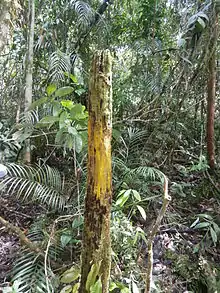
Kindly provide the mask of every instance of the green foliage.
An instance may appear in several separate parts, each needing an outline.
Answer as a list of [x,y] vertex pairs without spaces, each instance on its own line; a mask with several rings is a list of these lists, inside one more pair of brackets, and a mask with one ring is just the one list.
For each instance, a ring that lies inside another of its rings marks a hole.
[[0,162],[6,162],[15,160],[17,156],[17,154],[20,148],[20,145],[17,141],[12,138],[12,132],[10,128],[8,127],[7,126],[7,121],[0,121]]
[[[45,261],[42,255],[37,255],[37,254],[26,249],[22,250],[19,257],[17,258],[12,270],[11,273],[13,285],[18,284],[16,293],[23,292],[32,293],[36,293],[45,292],[49,290],[52,292],[57,288],[59,284],[58,280],[56,276],[49,265],[50,261],[55,261],[62,251],[62,248],[57,245],[57,244],[52,242],[49,248],[47,258],[47,262],[45,265]],[[43,234],[42,225],[39,221],[36,225],[31,228],[27,236],[32,242],[37,244],[38,246],[42,248],[42,252],[46,247],[47,243],[49,239],[47,233]]]
[[209,169],[209,166],[205,157],[201,155],[199,158],[199,162],[196,164],[193,163],[193,165],[190,169],[190,171],[205,171]]
[[[220,235],[220,228],[218,224],[214,221],[213,217],[207,214],[198,214],[196,219],[192,224],[190,227],[194,229],[200,229],[206,232],[202,242],[204,241],[205,240],[211,240],[213,245],[216,246],[218,239]],[[199,250],[199,246],[202,246],[202,243],[201,244],[196,246],[195,248],[195,252],[197,252]]]
[[66,201],[63,192],[63,185],[61,175],[58,170],[45,165],[41,167],[24,166],[12,163],[6,165],[8,172],[7,176],[1,181],[1,185],[5,190],[8,194],[16,194],[17,198],[21,198],[24,200],[29,200],[41,202],[50,208],[57,210],[62,210],[64,207]]

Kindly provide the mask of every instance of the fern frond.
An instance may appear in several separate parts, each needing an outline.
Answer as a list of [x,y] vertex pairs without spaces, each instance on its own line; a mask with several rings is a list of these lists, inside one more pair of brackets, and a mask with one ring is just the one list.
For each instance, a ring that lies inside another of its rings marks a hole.
[[62,193],[63,189],[62,181],[60,173],[54,168],[47,166],[40,167],[26,166],[16,164],[12,163],[13,164],[7,164],[8,174],[0,184],[2,185],[9,194],[16,194],[17,198],[21,198],[24,200],[29,200],[38,201],[56,210],[62,210],[65,204],[65,199]]
[[60,51],[56,51],[52,53],[49,59],[49,78],[51,81],[52,82],[57,82],[63,80],[64,76],[64,72],[70,72],[71,70],[70,57],[62,52]]

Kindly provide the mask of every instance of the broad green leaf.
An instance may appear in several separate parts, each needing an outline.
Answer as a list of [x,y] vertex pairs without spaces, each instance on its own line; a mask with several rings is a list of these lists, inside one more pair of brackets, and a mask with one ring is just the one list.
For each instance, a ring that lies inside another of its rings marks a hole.
[[76,229],[81,226],[83,225],[84,217],[82,216],[81,215],[79,219],[77,216],[77,218],[73,220],[72,224],[72,228],[75,229]]
[[33,102],[29,108],[30,110],[42,105],[48,102],[48,97],[45,97],[41,98]]
[[78,288],[79,290],[80,283],[77,283],[73,286],[72,293],[78,293]]
[[63,273],[61,278],[60,282],[63,283],[67,284],[72,282],[78,279],[80,275],[80,268],[76,267],[71,267],[71,268]]
[[116,206],[124,207],[122,206],[125,204],[129,197],[131,193],[131,189],[129,189],[125,191],[117,200],[115,204],[116,204]]
[[55,92],[55,97],[62,97],[66,95],[71,94],[74,90],[74,88],[69,86],[64,87],[60,88]]
[[68,123],[70,126],[71,121],[69,119],[69,114],[65,111],[63,111],[60,116],[59,119],[59,127],[60,129],[66,126],[68,126]]
[[135,293],[140,293],[140,292],[135,282],[133,280],[132,283],[132,292]]
[[99,278],[96,282],[95,284],[90,287],[90,292],[93,293],[102,293],[102,287],[101,278]]
[[77,94],[80,96],[82,94],[86,92],[86,90],[82,88],[78,88],[80,89],[76,89],[75,92]]
[[56,133],[55,140],[55,144],[62,144],[65,136],[66,134],[64,133],[68,130],[64,128],[62,128]]
[[66,135],[65,141],[65,145],[70,151],[73,147],[74,143],[74,138],[71,134],[67,134],[69,135]]
[[124,190],[121,190],[117,196],[118,199],[122,194],[124,194],[125,193],[127,189],[122,189]]
[[46,125],[50,124],[50,125],[54,124],[54,123],[59,121],[59,117],[49,116],[45,116],[47,117],[44,117],[38,122],[42,124],[48,124]]
[[61,103],[62,106],[69,109],[70,111],[72,109],[74,105],[73,102],[74,101],[68,100],[62,100]]
[[112,132],[112,136],[117,142],[121,137],[121,132],[116,129],[113,129]]
[[79,82],[78,81],[77,77],[74,75],[70,73],[66,72],[64,72],[64,75],[68,77],[75,83]]
[[211,224],[208,222],[200,222],[202,223],[198,223],[194,228],[195,229],[200,229],[209,227]]
[[61,238],[60,239],[62,247],[66,247],[67,244],[70,243],[71,239],[72,241],[72,236],[70,235],[65,234],[61,235]]
[[109,290],[110,292],[119,287],[113,282],[111,282],[110,285]]
[[132,190],[132,192],[135,198],[139,201],[141,201],[141,197],[138,191],[134,190]]
[[77,135],[78,132],[77,131],[75,127],[69,126],[68,129],[68,133],[72,134],[73,135]]
[[75,120],[79,120],[86,119],[88,116],[87,112],[85,112],[85,106],[84,106],[81,104],[75,104],[72,109],[71,108],[70,115],[71,119]]
[[87,278],[86,285],[86,289],[89,293],[91,286],[93,286],[95,284],[97,277],[98,276],[101,264],[101,260],[98,264],[94,264],[92,265],[89,273]]
[[126,292],[131,293],[129,289],[122,283],[120,282],[116,282],[117,288],[121,289],[120,290],[120,292],[121,292],[128,293]]
[[145,211],[141,206],[137,205],[137,207],[140,213],[144,220],[146,220],[146,212]]
[[60,292],[61,293],[71,293],[72,291],[72,286],[70,285],[68,285],[63,288],[62,289]]
[[55,92],[57,88],[55,84],[51,84],[47,86],[46,91],[48,95],[49,96],[50,96]]
[[217,235],[215,231],[211,226],[210,228],[210,232],[213,243],[216,244],[217,243],[217,239],[218,239]]
[[206,214],[199,214],[196,216],[201,217],[212,221],[213,219],[214,218],[210,215]]
[[82,149],[83,145],[82,139],[80,135],[79,134],[75,136],[75,149],[77,153],[80,153]]
[[119,205],[121,207],[125,204],[129,197],[131,193],[131,189],[130,189],[128,190],[127,190],[120,196],[116,202],[116,205]]
[[215,229],[216,234],[220,234],[220,228],[214,221],[212,224],[214,231]]
[[53,105],[53,116],[59,116],[59,115],[61,111],[61,106],[59,102],[54,102]]

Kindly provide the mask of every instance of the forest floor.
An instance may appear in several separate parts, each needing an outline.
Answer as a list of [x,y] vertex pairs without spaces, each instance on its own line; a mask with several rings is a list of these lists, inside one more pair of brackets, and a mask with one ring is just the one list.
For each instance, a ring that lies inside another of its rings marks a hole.
[[[218,227],[220,223],[220,206],[218,198],[209,196],[202,198],[203,194],[200,194],[199,198],[193,193],[193,189],[197,194],[205,179],[198,176],[194,176],[189,180],[181,183],[182,189],[172,195],[172,201],[169,206],[163,223],[154,241],[154,259],[153,278],[158,291],[154,292],[181,293],[191,292],[200,293],[215,293],[207,288],[218,288],[218,278],[220,278],[219,268],[220,258],[220,247],[218,239],[219,234]],[[24,231],[28,230],[30,226],[36,218],[42,214],[42,206],[31,204],[25,204],[18,200],[7,196],[0,196],[0,214],[3,218]],[[0,289],[10,281],[10,272],[13,266],[13,263],[19,251],[20,245],[18,237],[5,230],[4,226],[0,225]],[[146,271],[147,248],[144,244],[140,249],[140,259],[137,263]],[[197,219],[197,224],[202,222],[200,229],[195,229],[191,226]],[[193,291],[188,291],[190,286]],[[180,179],[178,176],[174,182]]]
[[[18,227],[26,233],[26,232],[32,223],[37,217],[41,215],[42,211],[42,207],[38,205],[34,205],[33,203],[27,204],[22,203],[22,202],[17,200],[13,197],[6,196],[0,195],[0,216],[2,217],[10,223]],[[14,260],[15,260],[20,247],[20,242],[17,236],[6,230],[0,222],[0,293],[1,291],[1,287],[5,286],[10,280],[10,273],[13,266]]]

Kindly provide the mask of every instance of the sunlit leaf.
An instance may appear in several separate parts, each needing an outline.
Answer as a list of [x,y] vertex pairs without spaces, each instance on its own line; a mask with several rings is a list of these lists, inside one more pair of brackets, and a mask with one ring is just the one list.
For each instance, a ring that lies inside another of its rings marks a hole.
[[87,278],[86,285],[86,289],[89,293],[91,286],[93,286],[95,284],[97,277],[98,276],[101,264],[101,260],[98,264],[94,264],[92,265],[89,273]]
[[144,220],[146,220],[146,212],[145,211],[141,206],[137,205],[137,207],[140,213]]
[[79,82],[78,81],[77,77],[74,75],[70,73],[66,72],[64,72],[64,75],[68,77],[75,83]]
[[116,205],[121,207],[124,206],[124,205],[128,199],[131,193],[131,189],[130,189],[128,190],[127,190],[120,196],[116,202]]
[[109,288],[109,290],[110,292],[119,287],[113,282],[111,282]]
[[63,288],[62,289],[60,292],[61,293],[71,293],[72,291],[72,286],[70,285],[68,285]]
[[141,201],[141,197],[138,191],[134,190],[132,190],[132,192],[136,200],[137,199],[139,201]]
[[80,283],[77,283],[73,286],[72,293],[78,293],[78,288],[79,290]]
[[73,267],[63,273],[61,278],[60,281],[61,283],[65,283],[67,284],[72,282],[78,279],[80,275],[80,269],[77,267]]
[[69,110],[73,108],[73,101],[69,100],[62,100],[61,103],[62,106],[69,109]]
[[55,84],[51,84],[47,86],[46,91],[48,95],[49,96],[50,96],[55,92],[57,88]]
[[102,287],[101,278],[99,278],[96,282],[95,284],[90,287],[90,292],[93,293],[102,293]]

